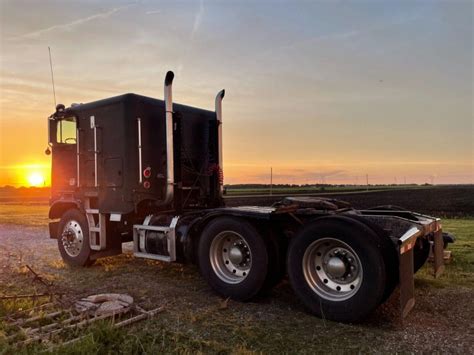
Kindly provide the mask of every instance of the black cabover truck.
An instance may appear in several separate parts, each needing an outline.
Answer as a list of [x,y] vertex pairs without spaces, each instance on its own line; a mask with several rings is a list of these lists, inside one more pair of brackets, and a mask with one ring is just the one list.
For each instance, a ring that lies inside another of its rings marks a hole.
[[434,273],[437,277],[443,270],[443,249],[453,237],[442,233],[440,219],[389,206],[357,211],[343,201],[311,197],[287,197],[270,207],[225,207],[223,196],[222,129],[222,102],[224,91],[219,92],[215,100],[215,112],[172,103],[173,72],[167,72],[164,85],[164,100],[129,94],[84,104],[58,105],[55,113],[48,118],[49,146],[46,153],[52,153],[52,193],[49,213],[51,238],[57,239],[60,253],[66,263],[75,266],[88,266],[101,257],[122,253],[122,243],[133,241],[134,256],[170,262],[195,262],[212,289],[226,297],[245,301],[274,286],[287,274],[296,294],[312,313],[332,320],[350,322],[362,319],[388,298],[396,287],[400,286],[401,313],[405,316],[414,305],[414,273],[425,263],[431,250],[434,256]]

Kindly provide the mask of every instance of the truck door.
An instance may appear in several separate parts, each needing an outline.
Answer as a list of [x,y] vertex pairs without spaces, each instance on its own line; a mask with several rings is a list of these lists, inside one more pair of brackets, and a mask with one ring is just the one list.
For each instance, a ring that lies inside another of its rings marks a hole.
[[77,137],[76,136],[77,130],[76,117],[65,117],[51,122],[50,137],[53,148],[52,151],[52,195],[58,195],[70,192],[74,192],[77,183],[76,160]]

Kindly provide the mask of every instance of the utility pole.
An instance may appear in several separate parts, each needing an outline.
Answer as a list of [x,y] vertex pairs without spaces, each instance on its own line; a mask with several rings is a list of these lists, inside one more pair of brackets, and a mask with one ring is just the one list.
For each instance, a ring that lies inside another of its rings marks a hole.
[[369,189],[369,177],[367,173],[366,175],[366,180],[367,192]]
[[273,175],[272,166],[270,169],[270,195],[272,195],[272,191],[273,179]]

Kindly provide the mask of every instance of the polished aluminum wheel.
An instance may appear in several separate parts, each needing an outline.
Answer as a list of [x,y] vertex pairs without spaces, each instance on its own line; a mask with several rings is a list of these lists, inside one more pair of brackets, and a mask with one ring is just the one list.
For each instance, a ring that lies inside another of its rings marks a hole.
[[311,289],[321,297],[331,301],[342,301],[351,298],[358,290],[362,282],[363,274],[362,265],[358,256],[350,246],[338,239],[330,238],[323,238],[315,241],[307,248],[304,254],[302,265],[305,278]]
[[216,275],[223,281],[230,284],[237,284],[243,281],[250,272],[252,264],[252,253],[245,239],[239,233],[232,231],[225,231],[218,234],[211,243],[209,256],[211,265]]
[[72,257],[76,257],[80,254],[82,247],[84,239],[83,233],[79,222],[73,220],[69,220],[65,226],[62,233],[61,238],[62,243],[67,254]]

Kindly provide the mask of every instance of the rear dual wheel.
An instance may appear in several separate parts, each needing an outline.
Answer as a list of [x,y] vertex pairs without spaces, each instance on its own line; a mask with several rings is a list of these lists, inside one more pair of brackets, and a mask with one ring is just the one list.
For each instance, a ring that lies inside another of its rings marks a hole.
[[242,219],[233,217],[220,217],[211,221],[205,228],[200,237],[198,248],[198,261],[200,272],[214,290],[225,297],[229,297],[235,300],[246,301],[267,290],[276,284],[282,276],[279,272],[282,260],[278,256],[277,244],[261,235],[254,226]]
[[[319,219],[305,226],[292,241],[289,247],[287,265],[290,282],[295,292],[309,310],[320,317],[336,321],[351,322],[358,321],[365,317],[379,305],[385,292],[387,276],[380,237],[370,228],[355,220],[343,217],[334,218],[328,217]],[[275,253],[271,246],[257,231],[251,224],[238,218],[228,217],[220,217],[210,222],[203,231],[198,245],[198,260],[201,273],[213,289],[222,295],[236,300],[245,301],[257,295],[270,284],[275,271]]]
[[315,221],[304,227],[291,243],[288,252],[288,273],[291,285],[305,306],[313,313],[320,317],[336,321],[349,322],[359,321],[373,311],[379,304],[384,294],[386,279],[384,258],[379,247],[379,237],[369,228],[357,221],[342,217],[343,218],[323,218]]
[[364,271],[359,256],[349,245],[337,238],[319,238],[309,245],[303,256],[302,268],[305,279],[315,293],[331,301],[337,301],[349,299],[356,294],[362,283]]

